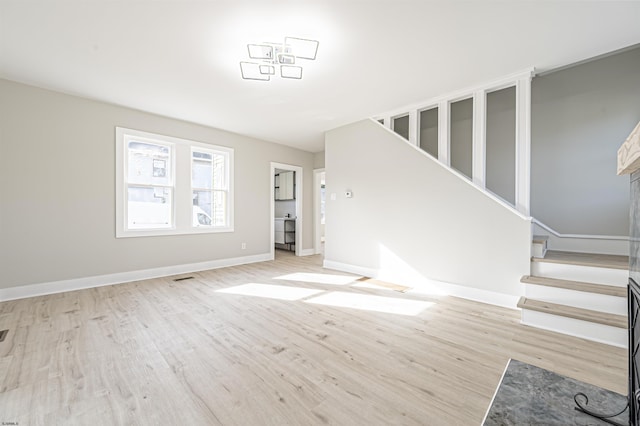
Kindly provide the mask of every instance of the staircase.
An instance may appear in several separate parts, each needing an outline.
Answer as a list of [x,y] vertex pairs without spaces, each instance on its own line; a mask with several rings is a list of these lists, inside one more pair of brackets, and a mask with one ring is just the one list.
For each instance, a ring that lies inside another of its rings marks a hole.
[[565,252],[548,250],[546,236],[534,236],[532,248],[531,275],[522,277],[521,281],[525,288],[525,296],[520,299],[518,307],[522,309],[522,320],[523,324],[579,337],[621,347],[627,347],[627,304],[626,289],[628,278],[628,256]]

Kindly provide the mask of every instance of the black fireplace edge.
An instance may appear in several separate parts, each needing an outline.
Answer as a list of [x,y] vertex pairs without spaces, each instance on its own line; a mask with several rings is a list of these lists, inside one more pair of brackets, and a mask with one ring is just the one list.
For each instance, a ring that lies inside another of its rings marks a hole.
[[631,276],[629,279],[627,295],[628,305],[628,362],[629,369],[628,374],[628,386],[629,424],[632,426],[640,426],[640,411],[639,407],[640,403],[640,354],[639,350],[640,344],[640,324],[638,321],[638,315],[640,311],[640,286]]
[[574,409],[613,425],[620,426],[626,426],[620,423],[611,419],[618,416],[628,409],[629,411],[629,426],[640,426],[640,332],[638,318],[640,310],[640,287],[636,281],[630,277],[627,288],[628,324],[628,386],[627,405],[620,411],[611,414],[594,411],[587,407],[589,402],[588,396],[581,392],[574,395],[574,400],[576,405]]

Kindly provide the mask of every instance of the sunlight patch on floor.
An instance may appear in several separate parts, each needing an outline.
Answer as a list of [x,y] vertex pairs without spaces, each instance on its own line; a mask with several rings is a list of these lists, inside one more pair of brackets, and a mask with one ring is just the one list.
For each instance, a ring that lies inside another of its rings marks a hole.
[[245,284],[219,290],[215,292],[222,293],[260,297],[275,299],[292,301],[301,299],[318,294],[323,292],[323,290],[286,286],[275,285],[254,283]]
[[357,281],[362,277],[356,276],[311,273],[293,273],[291,274],[285,275],[273,278],[276,279],[316,283],[320,284],[339,285],[346,285]]
[[306,300],[304,302],[315,304],[349,308],[355,309],[388,313],[411,316],[416,315],[435,304],[430,302],[402,299],[388,297],[342,292],[331,292]]

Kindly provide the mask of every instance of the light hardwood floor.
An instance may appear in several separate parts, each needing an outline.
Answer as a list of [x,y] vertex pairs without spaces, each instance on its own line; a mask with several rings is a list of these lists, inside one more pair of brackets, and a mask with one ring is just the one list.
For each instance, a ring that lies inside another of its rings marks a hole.
[[[279,253],[276,261],[194,273],[194,279],[176,282],[170,277],[0,303],[0,329],[11,330],[0,348],[0,421],[33,424],[311,425],[316,424],[357,425],[480,425],[508,359],[514,358],[558,373],[626,394],[626,354],[624,350],[519,325],[519,312],[451,297],[430,298],[386,289],[361,288],[354,284],[338,285],[276,279],[282,275],[294,273],[348,275],[321,268],[320,256],[301,258]],[[417,315],[401,315],[308,303],[304,300],[283,300],[217,292],[250,283],[321,290],[318,296],[338,291],[358,295],[373,295],[405,300],[435,302]]]

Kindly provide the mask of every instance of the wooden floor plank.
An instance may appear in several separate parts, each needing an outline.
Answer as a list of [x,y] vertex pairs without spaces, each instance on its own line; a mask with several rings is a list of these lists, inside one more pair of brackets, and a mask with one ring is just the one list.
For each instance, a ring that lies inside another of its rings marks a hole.
[[535,262],[543,262],[569,264],[584,266],[598,267],[616,269],[629,270],[629,257],[621,255],[596,254],[588,253],[568,252],[564,251],[548,250],[546,253],[544,258],[532,258],[531,260]]
[[602,284],[598,284],[576,281],[558,279],[552,278],[526,275],[522,277],[520,281],[526,284],[532,284],[544,286],[584,292],[600,294],[625,298],[627,297],[627,286],[619,286]]
[[522,297],[518,303],[518,307],[534,311],[561,316],[599,324],[601,324],[624,329],[628,329],[628,321],[626,315],[621,315],[564,305]]
[[[0,404],[3,421],[24,424],[176,424],[269,425],[296,424],[445,425],[480,424],[509,357],[514,358],[593,384],[626,394],[626,350],[520,325],[517,311],[451,297],[434,298],[382,288],[366,288],[358,284],[334,285],[313,282],[313,274],[350,275],[322,268],[319,255],[301,258],[278,252],[276,261],[199,272],[190,280],[176,282],[169,277],[0,303],[0,324],[11,331],[0,345]],[[292,301],[216,292],[249,283],[318,289],[324,294],[336,291],[434,303],[417,315],[401,315],[307,303],[305,299]],[[311,274],[309,280],[287,281],[278,277],[301,272]]]

